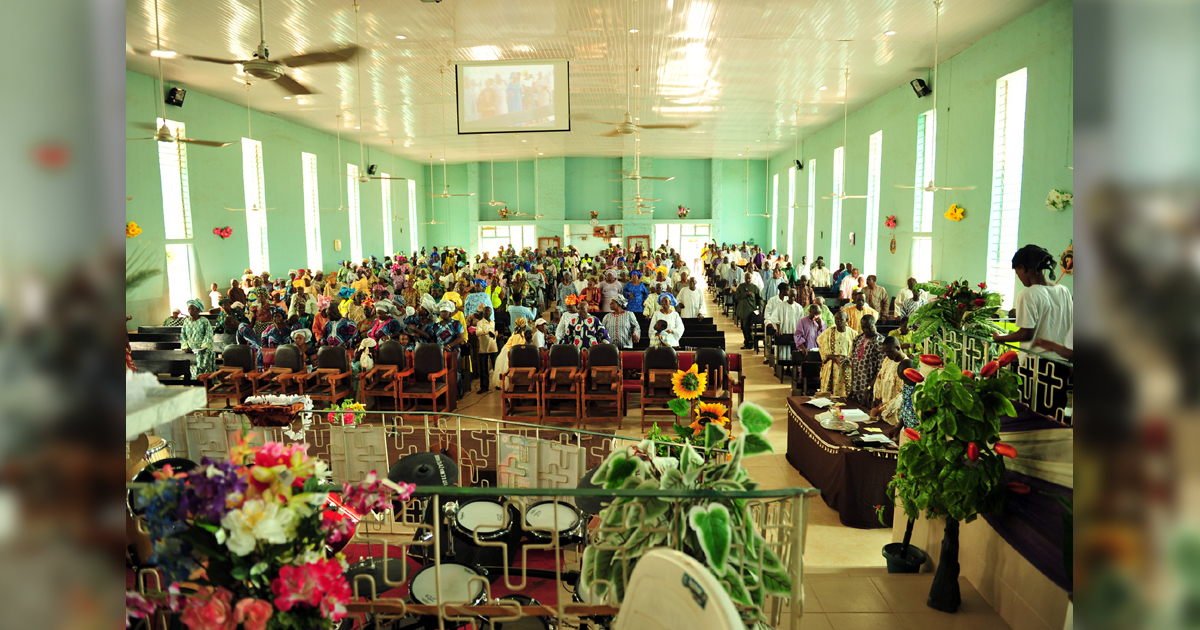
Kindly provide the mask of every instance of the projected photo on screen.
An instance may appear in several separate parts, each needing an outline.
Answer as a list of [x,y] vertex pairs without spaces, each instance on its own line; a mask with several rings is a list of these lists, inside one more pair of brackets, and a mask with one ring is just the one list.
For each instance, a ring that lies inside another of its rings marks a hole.
[[457,65],[458,130],[460,134],[482,133],[570,131],[568,64],[567,60],[513,60],[486,62],[467,62]]

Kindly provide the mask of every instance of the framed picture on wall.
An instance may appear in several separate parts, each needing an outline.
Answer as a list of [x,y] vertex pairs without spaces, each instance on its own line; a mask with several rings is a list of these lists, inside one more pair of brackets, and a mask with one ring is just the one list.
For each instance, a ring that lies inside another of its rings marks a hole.
[[559,237],[538,237],[538,247],[542,252],[547,251],[551,248],[561,248],[561,242]]
[[650,250],[650,235],[638,235],[636,236],[631,236],[627,237],[627,249],[633,250],[640,245],[645,252]]
[[849,244],[854,246],[855,242],[855,233],[850,231],[849,236]]

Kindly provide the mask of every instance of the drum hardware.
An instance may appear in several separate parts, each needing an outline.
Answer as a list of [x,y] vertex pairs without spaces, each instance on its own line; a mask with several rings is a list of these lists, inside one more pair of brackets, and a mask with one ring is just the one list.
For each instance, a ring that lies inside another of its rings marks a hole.
[[143,458],[147,462],[152,463],[172,457],[173,451],[172,445],[162,438],[157,436],[147,436],[148,441],[148,445]]
[[[575,498],[575,505],[584,513],[592,516],[599,515],[606,505],[606,503],[602,497],[594,496],[579,496]],[[577,485],[577,489],[602,489],[602,486],[597,485],[592,482],[592,478],[598,466],[586,472],[580,479]]]
[[[482,626],[484,630],[557,630],[558,624],[554,617],[523,616],[518,619],[505,621],[493,619],[485,619]],[[515,593],[498,598],[495,603],[501,605],[506,602],[512,602],[517,604],[522,608],[541,605],[537,600],[522,594]]]

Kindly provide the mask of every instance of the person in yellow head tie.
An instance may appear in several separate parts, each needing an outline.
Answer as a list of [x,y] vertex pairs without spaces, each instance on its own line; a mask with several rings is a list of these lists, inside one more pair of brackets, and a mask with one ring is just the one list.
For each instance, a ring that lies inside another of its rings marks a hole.
[[462,324],[464,331],[467,327],[466,320],[463,311],[463,307],[464,303],[462,297],[456,292],[450,291],[443,294],[443,300],[448,300],[455,304],[456,309],[452,317],[454,319],[458,321]]

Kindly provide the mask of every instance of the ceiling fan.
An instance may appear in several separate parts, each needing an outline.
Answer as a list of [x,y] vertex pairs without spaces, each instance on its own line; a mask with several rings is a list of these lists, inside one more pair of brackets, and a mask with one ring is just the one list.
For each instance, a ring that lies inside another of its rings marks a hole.
[[[340,112],[336,117],[337,122],[335,128],[336,132],[337,144],[336,148],[338,157],[337,163],[342,164],[340,134],[342,115]],[[333,207],[321,207],[318,209],[324,209],[344,211],[350,210],[347,206],[342,205],[343,181],[341,177],[338,177],[339,189],[339,206]],[[338,175],[343,176],[345,175],[337,171]]]
[[[653,204],[648,202],[658,201],[662,199],[654,198],[645,198],[640,195],[640,186],[642,179],[652,179],[650,178],[640,178],[636,180],[635,196],[631,199],[613,200],[614,203],[623,204],[634,202],[633,206],[621,205],[618,208],[625,210],[633,208],[636,214],[648,214],[652,212],[653,208]],[[640,150],[635,152],[634,172],[640,171]],[[647,209],[647,212],[642,212],[641,209]],[[612,180],[616,182],[621,180]]]
[[[448,188],[447,168],[446,161],[447,154],[446,149],[445,114],[444,83],[445,68],[440,68],[439,72],[441,76],[440,83],[440,94],[442,113],[443,164],[443,190],[439,195],[428,191],[427,194],[434,198],[465,197],[474,196],[476,193],[449,193]],[[432,154],[430,157],[432,171]],[[432,172],[431,174],[431,191],[432,189]]]
[[[155,140],[159,142],[178,142],[196,144],[202,146],[223,147],[234,143],[230,142],[201,140],[177,136],[167,124],[167,117],[165,109],[165,101],[162,97],[164,93],[163,80],[162,57],[158,57],[159,98],[164,101],[160,104],[162,111],[162,125],[156,125],[151,123],[129,122],[131,126],[153,132],[152,136],[137,138],[127,138],[127,141],[138,140]],[[156,47],[161,48],[161,41],[159,27],[159,16],[157,0],[155,0],[155,23]]]
[[[361,57],[357,57],[356,62],[356,70],[357,80],[356,84],[358,95],[358,108],[360,156],[360,163],[356,180],[361,183],[368,183],[373,180],[406,180],[409,178],[386,176],[374,176],[367,174],[369,169],[363,168],[366,166],[362,126],[364,119],[362,113],[362,99],[361,88],[362,84],[361,73]],[[355,36],[356,46],[359,42],[359,31],[358,22],[359,4],[356,0],[354,4],[355,18]],[[391,142],[394,151],[394,138]],[[393,157],[393,172],[394,170],[394,155]]]
[[351,46],[331,51],[293,55],[279,60],[271,60],[265,40],[265,25],[263,1],[259,0],[260,34],[260,43],[252,58],[244,60],[236,60],[186,54],[161,49],[161,44],[153,51],[131,49],[134,53],[163,58],[178,58],[230,65],[240,65],[244,73],[259,79],[273,81],[291,93],[297,95],[308,95],[314,92],[285,73],[289,69],[331,63],[344,62],[354,57],[359,51],[359,46]]
[[[626,103],[625,111],[621,122],[615,122],[599,120],[585,114],[578,115],[578,119],[614,126],[612,130],[604,134],[598,134],[602,137],[615,137],[619,135],[628,135],[633,134],[643,129],[690,129],[698,125],[699,122],[654,124],[643,125],[636,123],[630,113],[633,109],[631,105],[630,56],[630,48],[629,31],[633,30],[630,25],[625,36],[625,53]],[[627,26],[632,24],[630,8],[627,3]]]
[[[847,142],[848,106],[848,92],[849,70],[847,65],[844,75],[844,93],[843,97],[844,109],[843,134],[843,148],[842,159],[844,165]],[[839,199],[843,200],[848,199],[866,199],[867,195],[845,195],[844,190],[844,167],[842,181],[840,182],[841,190],[834,193],[829,196],[823,196],[822,199]]]
[[[938,76],[938,66],[939,60],[938,56],[940,33],[940,10],[943,4],[942,0],[934,0],[935,14],[935,55],[933,67],[934,77],[932,90],[933,94],[933,128],[932,132],[936,142],[936,128],[938,112],[937,106]],[[972,190],[978,187],[973,185],[964,187],[936,186],[935,182],[936,176],[936,167],[935,174],[921,189],[926,192],[935,193],[940,190]],[[907,189],[917,189],[918,186],[901,185],[897,183],[896,188]],[[931,133],[928,127],[926,133]]]
[[491,197],[489,201],[485,202],[479,202],[480,205],[487,205],[493,207],[508,205],[504,202],[494,200],[495,187],[494,186],[494,159],[490,161]]
[[[247,138],[253,141],[252,130],[252,125],[250,103],[250,83],[246,81],[247,103],[247,117],[248,129]],[[233,211],[242,211],[257,212],[275,209],[271,207],[266,207],[258,208],[257,201],[248,208],[237,208],[225,207],[226,210]],[[261,166],[262,162],[261,149],[261,145],[255,145],[255,160]],[[257,182],[259,187],[258,192],[257,199],[263,199],[262,181],[261,176]]]

